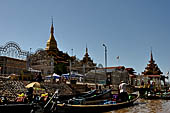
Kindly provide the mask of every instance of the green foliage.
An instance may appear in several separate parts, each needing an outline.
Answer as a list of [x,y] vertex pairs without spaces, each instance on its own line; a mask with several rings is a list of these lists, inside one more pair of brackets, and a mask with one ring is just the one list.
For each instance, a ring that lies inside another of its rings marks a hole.
[[54,64],[54,73],[58,74],[59,75],[63,75],[61,74],[67,73],[67,68],[66,64],[62,63],[56,63],[58,64]]

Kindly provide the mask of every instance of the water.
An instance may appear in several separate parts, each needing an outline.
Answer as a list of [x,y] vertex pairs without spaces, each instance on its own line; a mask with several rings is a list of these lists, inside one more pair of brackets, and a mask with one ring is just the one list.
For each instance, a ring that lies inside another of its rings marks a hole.
[[127,108],[125,108],[121,109],[112,111],[110,112],[106,112],[109,113],[170,113],[170,100],[149,100],[139,99],[133,104],[135,105]]

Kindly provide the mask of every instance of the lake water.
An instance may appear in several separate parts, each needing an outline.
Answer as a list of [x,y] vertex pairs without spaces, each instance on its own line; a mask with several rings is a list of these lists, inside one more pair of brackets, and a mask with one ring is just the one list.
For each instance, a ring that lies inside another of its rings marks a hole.
[[110,112],[106,112],[109,113],[170,113],[170,100],[151,100],[139,99],[133,104],[135,105],[127,108],[125,108],[121,109],[112,111]]

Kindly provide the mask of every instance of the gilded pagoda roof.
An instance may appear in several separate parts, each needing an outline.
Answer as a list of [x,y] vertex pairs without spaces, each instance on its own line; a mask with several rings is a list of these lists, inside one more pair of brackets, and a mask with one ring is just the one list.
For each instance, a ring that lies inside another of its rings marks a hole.
[[57,43],[53,34],[54,32],[53,22],[52,21],[51,30],[51,31],[49,39],[47,42],[45,50],[50,51],[58,51],[57,44]]

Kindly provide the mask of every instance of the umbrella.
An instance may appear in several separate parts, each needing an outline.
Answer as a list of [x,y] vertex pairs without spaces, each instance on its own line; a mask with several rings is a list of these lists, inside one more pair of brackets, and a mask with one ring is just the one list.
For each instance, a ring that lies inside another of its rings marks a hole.
[[46,79],[51,79],[51,78],[55,79],[59,79],[60,77],[61,76],[54,73],[55,74],[51,75],[45,76]]
[[45,79],[51,79],[53,77],[50,75],[46,76],[45,75]]
[[53,76],[54,79],[59,79],[60,77],[60,76],[54,73]]
[[25,87],[28,88],[32,87],[36,88],[40,88],[40,83],[38,82],[33,82],[29,84]]

